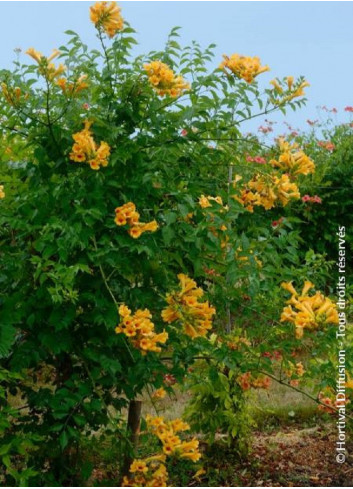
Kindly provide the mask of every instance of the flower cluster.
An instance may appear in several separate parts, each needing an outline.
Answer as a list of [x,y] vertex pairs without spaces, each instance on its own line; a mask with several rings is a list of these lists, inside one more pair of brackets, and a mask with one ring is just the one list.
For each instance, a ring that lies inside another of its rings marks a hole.
[[[329,387],[326,387],[323,391],[319,392],[318,396],[318,400],[320,403],[318,407],[318,410],[329,413],[331,413],[335,412],[338,406],[337,407],[336,395],[333,389]],[[345,404],[349,402],[347,398],[345,403],[343,400],[338,402],[344,404]]]
[[14,106],[18,105],[20,101],[22,93],[20,87],[10,88],[5,82],[1,83],[2,92],[6,101],[7,101],[9,105]]
[[[199,442],[194,438],[189,441],[183,441],[177,433],[191,429],[188,424],[179,419],[167,421],[162,417],[154,417],[147,415],[146,420],[148,429],[162,442],[162,453],[151,456],[144,459],[138,459],[134,460],[130,467],[130,477],[124,477],[122,487],[166,487],[168,480],[168,473],[165,464],[167,456],[174,456],[196,462],[202,457],[198,449]],[[198,475],[204,471],[198,471]]]
[[167,421],[162,417],[155,417],[147,416],[146,421],[148,426],[151,430],[159,439],[162,443],[163,449],[163,453],[168,456],[175,455],[181,458],[188,459],[194,462],[198,461],[202,457],[198,450],[199,442],[195,439],[188,441],[182,441],[176,433],[186,431],[190,429],[189,425],[180,419],[176,419],[171,421]]
[[350,403],[348,397],[337,399],[336,394],[332,388],[326,387],[324,391],[320,392],[318,396],[318,400],[320,403],[318,407],[319,410],[324,412],[331,413],[331,414]]
[[285,282],[281,284],[283,288],[292,294],[291,298],[287,301],[288,306],[284,307],[281,316],[281,322],[289,322],[294,324],[296,329],[296,336],[298,339],[302,337],[305,329],[312,330],[318,329],[321,325],[328,324],[338,324],[338,315],[336,305],[328,298],[318,291],[313,296],[309,296],[308,293],[314,286],[310,281],[305,281],[304,286],[300,295],[296,291],[291,282],[287,283]]
[[290,174],[295,176],[300,174],[307,175],[315,172],[315,165],[313,161],[302,151],[297,149],[297,145],[288,143],[281,138],[279,141],[279,146],[281,153],[277,161],[276,159],[270,159],[270,164],[275,168],[277,168]]
[[300,199],[300,194],[298,188],[296,184],[291,182],[288,175],[284,173],[280,178],[276,176],[273,177],[273,189],[276,196],[276,200],[278,200],[284,208],[288,204],[290,200],[296,199]]
[[6,198],[5,197],[4,186],[2,185],[0,185],[0,199]]
[[300,377],[304,375],[305,371],[304,367],[302,363],[303,362],[297,362],[295,366],[295,374]]
[[227,69],[236,76],[244,80],[248,83],[252,83],[255,77],[264,72],[269,71],[269,66],[261,66],[261,63],[259,57],[255,57],[243,56],[238,54],[234,54],[229,57],[223,54],[224,61],[220,64],[219,68],[227,73]]
[[132,202],[128,202],[122,206],[115,208],[115,221],[116,225],[121,226],[128,225],[129,227],[128,233],[135,239],[140,237],[142,233],[149,231],[150,232],[155,232],[158,228],[158,223],[154,220],[148,223],[144,223],[139,221],[140,215],[136,210],[136,205]]
[[318,141],[317,143],[319,147],[320,147],[327,150],[328,151],[334,151],[335,149],[335,144],[330,141]]
[[319,404],[318,409],[321,411],[329,413],[333,413],[336,409],[335,408],[335,400],[333,397],[329,397],[329,395],[326,395],[320,392],[319,396],[318,400],[319,400],[321,404]]
[[77,133],[73,134],[72,138],[75,142],[72,148],[72,151],[69,156],[72,161],[79,162],[87,162],[93,170],[99,170],[101,166],[106,167],[108,164],[108,158],[110,155],[110,147],[106,142],[102,141],[98,147],[93,138],[90,128],[92,122],[86,120],[84,123],[84,129]]
[[139,349],[143,355],[149,351],[156,352],[161,352],[161,347],[157,344],[165,344],[168,338],[168,333],[164,332],[157,334],[155,331],[153,322],[151,321],[152,315],[148,309],[142,310],[137,310],[133,315],[131,310],[124,304],[119,307],[119,313],[122,319],[122,320],[115,330],[117,334],[122,333],[129,338],[135,348]]
[[201,208],[205,208],[212,207],[212,203],[211,202],[213,201],[222,206],[223,206],[223,202],[221,197],[219,196],[214,197],[210,196],[201,195],[199,199],[199,204]]
[[[294,387],[298,387],[300,382],[299,378],[303,376],[305,372],[304,366],[303,366],[302,362],[297,362],[299,363],[289,365],[291,367],[284,371],[289,380],[289,385],[293,386]],[[293,378],[292,379],[293,375],[298,378]]]
[[243,345],[245,345],[245,347],[249,347],[251,346],[251,342],[245,337],[239,336],[232,336],[230,340],[226,342],[227,345],[230,350],[235,351],[243,349]]
[[66,70],[66,68],[61,62],[57,68],[52,61],[52,60],[61,54],[59,50],[54,49],[52,54],[48,57],[43,56],[40,52],[37,51],[33,48],[29,48],[25,53],[32,57],[39,65],[39,71],[48,81],[53,81],[62,75]]
[[162,454],[144,458],[143,460],[135,459],[131,465],[129,470],[130,474],[130,477],[124,476],[122,484],[122,487],[167,487],[168,477],[168,473],[165,464],[166,456]]
[[176,76],[170,67],[164,63],[160,61],[152,61],[151,63],[145,64],[143,66],[148,76],[149,81],[155,90],[160,96],[164,96],[168,95],[172,97],[177,97],[182,94],[183,91],[190,89],[190,85],[180,76]]
[[289,76],[285,78],[286,86],[281,82],[279,80],[275,79],[270,82],[273,87],[274,91],[275,98],[271,99],[272,103],[276,105],[281,105],[290,101],[294,99],[305,95],[304,89],[310,85],[306,80],[295,82],[293,76]]
[[238,383],[242,389],[243,390],[249,390],[250,388],[267,389],[269,388],[271,383],[271,379],[267,376],[261,375],[257,377],[252,377],[254,376],[250,372],[246,372],[238,377],[237,380]]
[[266,159],[260,156],[257,156],[253,157],[249,155],[246,156],[246,161],[249,162],[253,162],[261,164],[266,164]]
[[76,82],[68,82],[68,80],[67,79],[63,77],[56,80],[56,84],[61,88],[62,92],[66,95],[70,95],[72,96],[77,94],[84,89],[88,88],[88,85],[86,81],[87,75],[81,75],[77,80]]
[[162,399],[166,396],[167,393],[163,387],[162,387],[155,390],[152,395],[152,398],[157,400]]
[[178,277],[180,284],[180,290],[167,294],[166,300],[169,305],[162,312],[162,317],[165,322],[170,323],[177,321],[181,321],[185,334],[193,338],[206,335],[208,330],[212,329],[212,317],[216,312],[214,308],[209,305],[208,301],[204,302],[198,302],[204,293],[202,289],[197,287],[196,282],[183,274],[179,274]]
[[272,361],[278,361],[282,360],[283,357],[282,354],[279,350],[273,350],[272,352],[268,351],[263,352],[262,355],[263,357],[268,358]]
[[124,21],[122,17],[120,12],[121,10],[114,1],[110,2],[104,1],[97,2],[92,6],[90,8],[90,19],[94,24],[97,29],[102,30],[112,39],[116,34],[118,32],[122,30],[124,26]]
[[[241,191],[240,196],[234,194],[233,198],[242,204],[249,212],[253,212],[255,206],[262,206],[267,210],[273,208],[278,203],[286,207],[290,200],[301,198],[297,185],[291,182],[287,174],[284,174],[279,177],[275,175],[255,175]],[[234,187],[241,178],[242,177],[238,177],[234,183]]]
[[266,126],[260,125],[258,129],[258,132],[260,132],[265,135],[269,133],[273,132],[273,128],[269,125],[270,126]]
[[310,196],[307,194],[303,196],[301,200],[305,203],[308,202],[321,204],[322,203],[322,199],[318,196],[317,195],[313,196]]
[[327,106],[323,105],[325,106],[318,107],[321,109],[325,111],[326,112],[330,113],[337,114],[338,112],[337,108],[333,107],[332,109],[327,108]]

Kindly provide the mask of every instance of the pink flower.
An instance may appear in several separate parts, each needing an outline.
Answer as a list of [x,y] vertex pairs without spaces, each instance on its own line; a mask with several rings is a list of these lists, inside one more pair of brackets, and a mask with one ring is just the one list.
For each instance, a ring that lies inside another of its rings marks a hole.
[[88,110],[90,109],[90,105],[87,103],[85,103],[82,105],[83,109]]
[[317,142],[318,146],[319,146],[329,151],[333,151],[335,148],[335,144],[329,141],[319,141]]
[[266,134],[273,131],[273,128],[269,126],[265,127],[267,126],[260,126],[258,129],[258,131],[264,133],[262,134]]
[[314,126],[318,121],[319,120],[314,120],[314,121],[309,119],[306,121],[310,126]]
[[335,113],[336,114],[338,112],[336,108],[329,109],[325,106],[322,106],[321,109],[327,112]]
[[344,110],[347,112],[353,112],[353,106],[346,106]]
[[254,159],[255,162],[257,163],[264,164],[266,163],[266,159],[260,156],[256,156]]
[[282,359],[282,355],[280,351],[276,350],[275,349],[272,353],[268,351],[263,352],[262,355],[262,356],[266,358],[270,358],[272,360],[278,360]]
[[273,357],[277,360],[278,360],[282,359],[282,355],[280,351],[276,350],[274,350],[273,355]]
[[260,164],[264,164],[266,163],[266,159],[260,156],[257,156],[253,157],[249,155],[246,155],[246,161],[249,162],[255,162]]
[[185,137],[188,133],[189,132],[185,129],[182,129],[181,132],[181,136]]
[[318,196],[316,195],[312,197],[308,195],[306,195],[302,197],[302,201],[305,202],[317,203],[321,204],[322,203],[322,199]]
[[299,135],[298,132],[294,131],[292,131],[291,134],[292,137],[297,137]]

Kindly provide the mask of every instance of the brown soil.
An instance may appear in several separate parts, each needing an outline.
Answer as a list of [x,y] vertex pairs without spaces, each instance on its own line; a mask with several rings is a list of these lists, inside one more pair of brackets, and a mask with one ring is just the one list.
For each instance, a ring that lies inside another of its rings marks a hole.
[[334,431],[318,427],[307,429],[290,429],[267,435],[260,433],[254,433],[253,450],[247,462],[242,464],[238,468],[239,485],[244,486],[267,487],[299,486],[312,487],[351,487],[353,483],[353,442],[347,443],[347,458],[345,463],[341,464],[336,462],[336,435]]

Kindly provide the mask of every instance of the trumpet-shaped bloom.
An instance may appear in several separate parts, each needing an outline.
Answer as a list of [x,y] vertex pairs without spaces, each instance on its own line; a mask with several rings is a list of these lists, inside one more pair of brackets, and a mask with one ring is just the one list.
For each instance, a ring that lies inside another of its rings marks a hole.
[[99,170],[101,166],[106,167],[108,164],[108,159],[110,155],[110,147],[106,142],[102,141],[99,146],[95,142],[90,129],[92,123],[89,121],[85,121],[83,130],[77,133],[73,134],[72,138],[73,138],[75,142],[70,153],[70,160],[77,162],[83,162],[88,163],[93,170]]
[[48,57],[46,57],[41,53],[33,48],[30,48],[25,52],[37,62],[39,66],[39,71],[47,80],[52,82],[59,77],[66,71],[66,67],[61,63],[56,67],[51,61],[61,54],[59,50],[54,49],[52,54]]
[[115,209],[115,222],[117,226],[121,226],[128,225],[129,227],[128,232],[131,237],[135,239],[139,238],[144,232],[154,232],[159,228],[157,221],[155,220],[145,223],[139,221],[140,215],[136,210],[136,206],[133,202],[129,202]]
[[214,308],[209,305],[208,301],[204,302],[199,302],[199,298],[203,296],[203,290],[197,287],[196,282],[183,274],[179,274],[178,277],[180,285],[180,290],[167,294],[166,299],[168,306],[162,312],[162,318],[165,322],[170,323],[177,321],[181,322],[185,334],[193,338],[201,336],[205,336],[212,327],[212,317],[216,312]]
[[338,316],[336,304],[319,292],[317,292],[313,295],[309,296],[309,292],[315,285],[309,281],[305,281],[301,294],[296,291],[291,282],[285,282],[280,285],[291,294],[291,298],[287,302],[288,306],[284,307],[281,316],[281,322],[289,322],[295,325],[296,331],[296,336],[298,339],[302,338],[305,330],[316,330],[327,324],[338,324]]
[[90,19],[94,24],[96,28],[104,31],[110,38],[114,37],[117,33],[122,30],[124,26],[124,22],[120,12],[122,10],[116,5],[118,4],[114,1],[109,2],[105,1],[97,2],[92,6],[90,8]]
[[157,334],[155,331],[154,325],[151,320],[152,316],[148,309],[138,310],[133,314],[129,308],[123,303],[119,308],[119,313],[121,317],[121,323],[114,329],[117,334],[121,333],[128,337],[135,348],[139,349],[144,356],[149,351],[156,352],[160,352],[161,348],[160,344],[165,344],[168,338],[168,333],[164,332]]
[[315,165],[313,161],[302,151],[297,149],[295,145],[291,145],[282,139],[279,140],[279,145],[281,153],[278,159],[274,159],[270,160],[270,164],[275,168],[279,168],[279,169],[295,176],[300,174],[307,175],[315,172]]
[[82,75],[74,82],[70,82],[65,78],[60,78],[56,80],[56,85],[58,85],[61,89],[64,94],[69,96],[73,96],[77,94],[88,87],[88,83],[85,81],[87,77],[87,75]]
[[260,57],[255,57],[243,56],[238,54],[234,54],[229,57],[223,54],[224,61],[220,65],[220,69],[226,72],[229,72],[233,74],[237,77],[244,80],[248,83],[252,83],[255,78],[260,74],[270,70],[271,69],[267,66],[261,66]]
[[151,63],[145,64],[143,66],[147,74],[150,83],[158,95],[163,96],[168,95],[172,97],[177,97],[190,88],[190,85],[180,76],[176,76],[170,67],[164,63],[160,61],[152,61]]
[[276,175],[255,175],[241,190],[240,195],[234,195],[233,198],[243,205],[249,212],[253,212],[255,206],[262,206],[267,210],[272,209],[275,205],[279,203],[285,207],[291,200],[300,198],[299,189],[295,183],[291,182],[288,175],[284,174],[279,177]]
[[286,77],[284,82],[277,79],[272,80],[270,83],[273,87],[273,91],[274,97],[270,99],[272,103],[276,105],[282,105],[293,100],[295,98],[301,97],[305,95],[304,89],[311,85],[305,80],[296,82],[293,76]]
[[143,459],[138,459],[134,460],[130,467],[130,477],[124,476],[122,487],[167,487],[168,475],[165,463],[167,457],[174,457],[182,459],[187,459],[195,462],[199,460],[201,456],[199,449],[199,442],[194,438],[190,440],[182,440],[176,433],[190,429],[188,424],[179,419],[167,421],[162,417],[153,417],[147,414],[146,419],[148,429],[161,441],[161,452]]

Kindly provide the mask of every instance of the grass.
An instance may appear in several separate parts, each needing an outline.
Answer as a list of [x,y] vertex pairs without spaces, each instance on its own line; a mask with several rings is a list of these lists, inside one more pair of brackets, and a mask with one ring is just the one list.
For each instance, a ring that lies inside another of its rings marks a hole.
[[317,403],[297,392],[277,383],[273,383],[270,389],[265,391],[263,390],[254,391],[249,400],[249,410],[256,422],[258,429],[263,430],[269,430],[275,427],[283,425],[292,425],[300,423],[305,425],[307,424],[311,426],[316,424],[321,419],[327,419],[327,416],[317,409]]
[[[248,405],[250,414],[254,419],[259,430],[270,430],[275,427],[287,425],[291,426],[300,423],[306,425],[313,426],[321,420],[325,421],[328,417],[317,409],[317,403],[297,392],[279,383],[273,382],[268,390],[263,389],[251,391],[248,397]],[[183,417],[183,413],[190,397],[189,393],[176,388],[174,397],[168,397],[156,403],[152,403],[148,396],[143,399],[143,406],[142,413],[144,417],[147,414],[156,415],[156,406],[158,414],[170,419]]]

